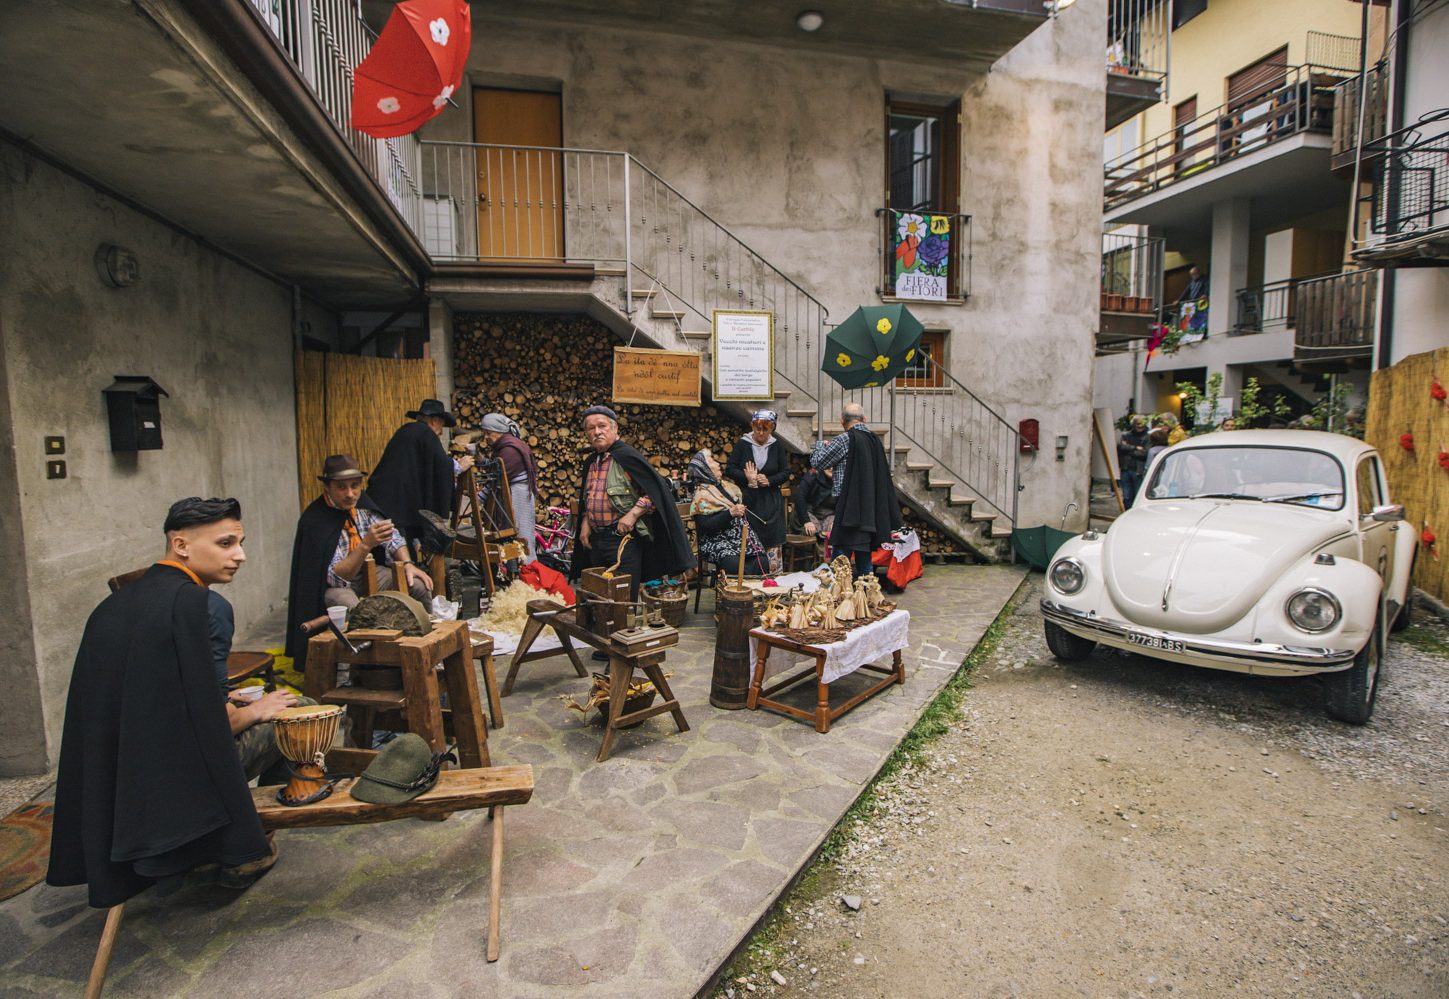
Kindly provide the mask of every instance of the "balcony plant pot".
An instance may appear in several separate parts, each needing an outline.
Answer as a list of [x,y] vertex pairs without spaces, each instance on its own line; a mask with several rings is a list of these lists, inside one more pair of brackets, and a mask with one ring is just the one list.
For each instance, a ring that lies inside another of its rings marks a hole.
[[1123,296],[1116,294],[1103,294],[1103,308],[1107,311],[1121,311],[1123,306]]

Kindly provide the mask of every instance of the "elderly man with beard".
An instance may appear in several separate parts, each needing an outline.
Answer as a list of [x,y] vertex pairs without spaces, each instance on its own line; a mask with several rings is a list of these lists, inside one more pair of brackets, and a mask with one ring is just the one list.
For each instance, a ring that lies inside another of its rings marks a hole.
[[[620,440],[617,414],[606,406],[596,405],[583,411],[584,436],[592,452],[582,465],[572,574],[575,578],[587,567],[608,567],[620,560],[620,571],[630,574],[632,598],[637,598],[641,582],[667,576],[678,576],[696,565],[685,528],[668,486],[642,453]],[[620,547],[629,538],[620,558]]]

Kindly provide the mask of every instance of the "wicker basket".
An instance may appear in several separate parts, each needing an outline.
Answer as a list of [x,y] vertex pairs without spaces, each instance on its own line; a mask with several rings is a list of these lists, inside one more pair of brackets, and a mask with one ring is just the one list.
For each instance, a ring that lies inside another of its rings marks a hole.
[[643,602],[650,610],[659,609],[662,613],[665,621],[669,626],[677,628],[683,624],[687,610],[688,600],[688,591],[675,593],[664,592],[657,594],[645,590],[641,592]]

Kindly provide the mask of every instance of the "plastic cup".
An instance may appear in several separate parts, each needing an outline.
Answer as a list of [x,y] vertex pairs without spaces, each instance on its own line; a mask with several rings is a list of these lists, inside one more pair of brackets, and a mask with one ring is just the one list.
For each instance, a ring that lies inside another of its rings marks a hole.
[[345,630],[348,608],[341,605],[327,607],[327,614],[333,624],[340,631]]

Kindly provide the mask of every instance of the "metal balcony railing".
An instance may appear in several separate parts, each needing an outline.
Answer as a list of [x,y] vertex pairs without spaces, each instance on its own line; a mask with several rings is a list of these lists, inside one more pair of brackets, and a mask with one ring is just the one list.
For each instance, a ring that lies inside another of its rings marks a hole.
[[1449,234],[1449,108],[1425,116],[1413,126],[1387,137],[1374,146],[1382,151],[1384,159],[1375,184],[1373,217],[1370,226],[1372,242],[1393,243]]
[[1170,65],[1170,41],[1169,4],[1163,0],[1111,0],[1109,5],[1108,36],[1106,59],[1108,73],[1145,78],[1161,81],[1166,79]]
[[1142,236],[1129,232],[1103,231],[1100,288],[1103,310],[1133,313],[1155,313],[1162,302],[1164,237]]
[[[622,273],[626,313],[634,312],[632,289],[651,288],[680,330],[709,330],[715,309],[769,310],[775,317],[775,373],[778,390],[790,392],[790,408],[815,404],[817,437],[835,419],[845,401],[859,401],[877,423],[895,408],[892,434],[940,470],[937,480],[953,480],[1004,519],[1015,520],[1015,495],[1003,482],[1016,476],[1015,430],[943,368],[931,375],[942,387],[920,392],[889,386],[847,391],[824,377],[819,367],[829,313],[822,303],[628,152],[423,141],[421,145],[422,241],[433,258],[444,262],[589,264]],[[686,337],[685,341],[704,351],[708,340]]]
[[1299,281],[1296,289],[1295,344],[1295,359],[1306,361],[1325,361],[1371,356],[1375,340],[1378,275],[1375,269],[1364,269]]
[[251,9],[266,28],[384,194],[412,230],[419,231],[420,192],[417,181],[419,161],[418,141],[414,135],[385,140],[375,139],[350,127],[350,106],[353,70],[366,56],[377,36],[361,18],[360,7],[354,0],[249,0]]
[[1105,169],[1104,206],[1109,210],[1300,133],[1331,131],[1336,85],[1342,80],[1342,72],[1321,66],[1285,67],[1282,78],[1270,86],[1202,114],[1189,122],[1155,137]]

